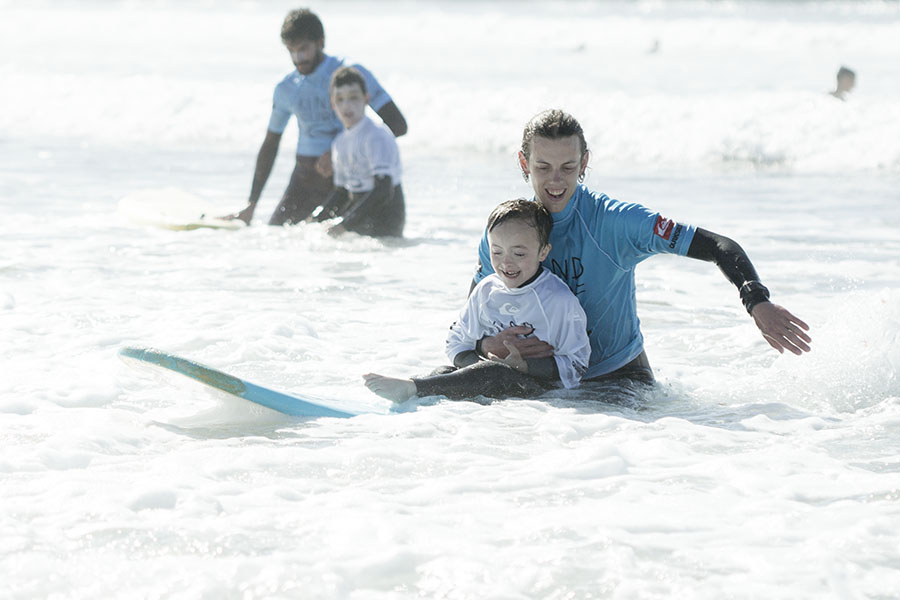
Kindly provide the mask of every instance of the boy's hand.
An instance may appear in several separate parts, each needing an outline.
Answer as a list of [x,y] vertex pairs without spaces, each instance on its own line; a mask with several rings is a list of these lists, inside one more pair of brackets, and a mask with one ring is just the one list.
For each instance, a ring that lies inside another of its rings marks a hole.
[[333,173],[331,156],[330,149],[329,151],[320,156],[317,160],[315,166],[316,171],[323,177],[331,177]]
[[515,346],[507,341],[504,344],[508,352],[507,356],[505,358],[501,358],[492,353],[488,353],[488,358],[492,361],[503,363],[523,373],[528,373],[528,367],[527,363]]
[[535,337],[518,337],[528,335],[533,332],[533,328],[528,326],[513,326],[502,331],[496,336],[483,338],[481,342],[481,350],[485,356],[492,354],[501,358],[506,358],[509,353],[506,343],[510,344],[517,349],[522,359],[549,357],[553,355],[553,347],[546,342]]

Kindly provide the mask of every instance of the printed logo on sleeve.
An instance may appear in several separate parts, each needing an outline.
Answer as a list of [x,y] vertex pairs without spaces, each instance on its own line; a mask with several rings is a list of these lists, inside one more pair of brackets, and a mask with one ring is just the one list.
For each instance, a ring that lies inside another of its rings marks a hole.
[[659,237],[665,240],[669,240],[673,229],[675,225],[674,221],[659,215],[657,218],[654,228],[654,234]]

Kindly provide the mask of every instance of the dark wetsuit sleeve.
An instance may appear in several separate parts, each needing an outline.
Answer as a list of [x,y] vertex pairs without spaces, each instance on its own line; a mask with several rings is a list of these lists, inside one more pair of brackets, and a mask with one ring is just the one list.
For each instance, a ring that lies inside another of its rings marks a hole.
[[[525,359],[528,366],[528,374],[536,378],[554,381],[559,381],[559,375],[558,366],[554,357],[531,358]],[[479,340],[474,351],[463,352],[457,355],[454,359],[454,365],[460,368],[473,364],[478,361],[483,354],[481,350],[481,340]]]
[[314,216],[315,222],[320,222],[340,216],[341,212],[344,210],[349,199],[348,191],[342,187],[337,187],[331,193],[323,204],[320,210]]
[[746,309],[750,313],[755,305],[768,300],[769,296],[768,290],[762,285],[755,269],[741,246],[731,239],[700,228],[697,228],[687,253],[688,257],[715,263],[725,275],[738,289]]
[[534,358],[525,359],[528,366],[528,374],[536,378],[547,380],[560,381],[558,366],[555,357],[550,357]]
[[394,189],[391,178],[386,176],[375,176],[375,187],[366,195],[351,206],[343,216],[342,224],[349,229],[353,228],[356,224],[365,219],[374,215],[378,212],[379,207],[386,205],[392,197]]
[[460,352],[453,359],[454,366],[458,368],[463,368],[476,363],[480,360],[479,354],[474,350],[470,350],[468,351]]

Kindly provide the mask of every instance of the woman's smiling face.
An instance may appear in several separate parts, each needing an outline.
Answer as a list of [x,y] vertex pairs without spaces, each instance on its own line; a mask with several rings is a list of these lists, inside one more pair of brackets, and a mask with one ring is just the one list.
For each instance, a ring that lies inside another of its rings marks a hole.
[[536,135],[531,142],[530,155],[527,159],[521,151],[519,155],[520,165],[524,173],[530,177],[536,198],[552,213],[561,212],[566,206],[576,190],[579,177],[583,175],[588,159],[588,152],[582,155],[580,139],[575,135],[553,139]]

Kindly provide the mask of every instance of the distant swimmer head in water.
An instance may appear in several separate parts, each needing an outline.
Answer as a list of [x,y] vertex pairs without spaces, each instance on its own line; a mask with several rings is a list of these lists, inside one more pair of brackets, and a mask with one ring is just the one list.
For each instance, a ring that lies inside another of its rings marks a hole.
[[573,116],[561,110],[553,109],[539,113],[526,124],[518,157],[524,179],[531,182],[537,199],[552,213],[562,212],[572,197],[579,182],[583,181],[590,156],[582,127]]
[[487,224],[487,232],[492,268],[508,288],[516,288],[526,284],[533,280],[540,270],[540,264],[546,257],[551,249],[549,238],[553,225],[552,216],[542,204],[521,198],[500,203],[489,216]]
[[841,66],[837,73],[836,80],[836,89],[830,94],[844,101],[855,85],[855,80],[856,76],[854,71],[844,66]]
[[289,12],[282,25],[281,38],[289,52],[292,62],[301,74],[309,76],[324,59],[324,29],[319,17],[307,9],[297,9]]

